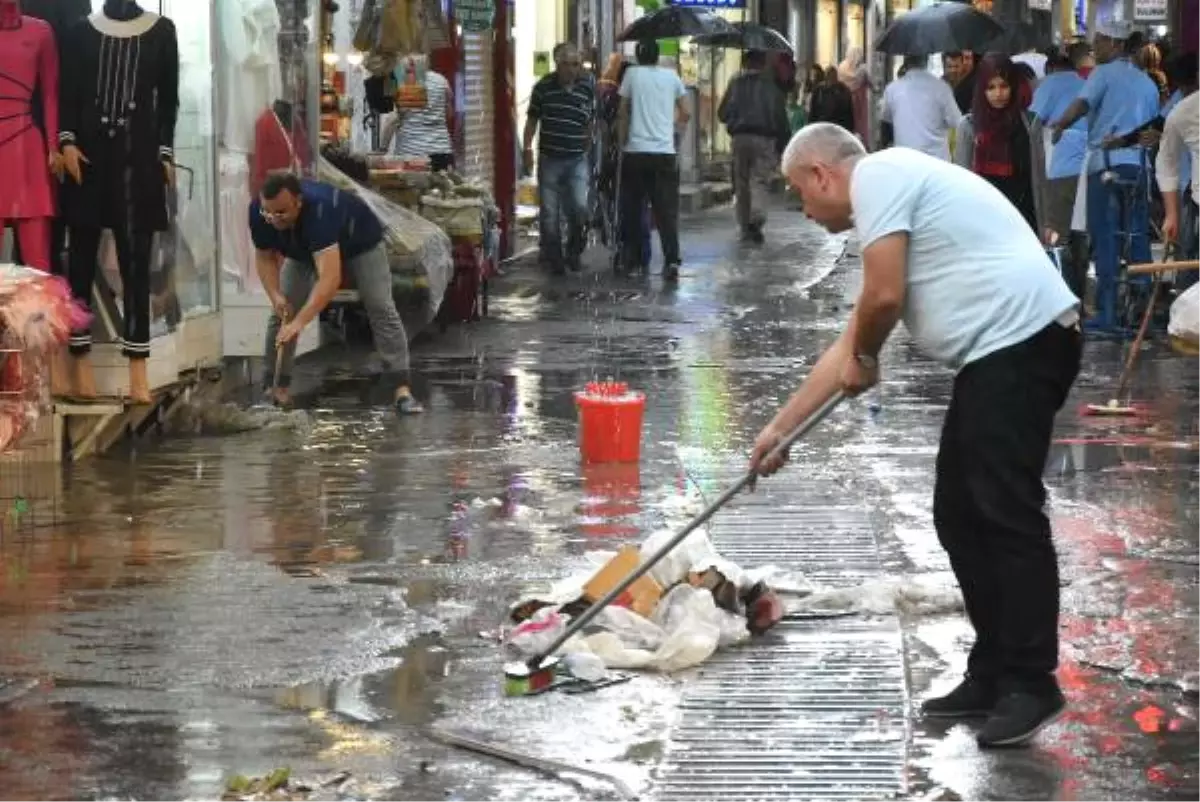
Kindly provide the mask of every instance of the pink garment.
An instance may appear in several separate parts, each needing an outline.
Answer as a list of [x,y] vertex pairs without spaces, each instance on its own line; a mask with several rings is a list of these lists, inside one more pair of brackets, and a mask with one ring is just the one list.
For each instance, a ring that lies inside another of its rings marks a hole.
[[47,217],[31,217],[12,220],[15,232],[21,251],[21,256],[25,265],[47,273],[51,273],[51,220]]
[[[58,143],[58,59],[54,35],[49,24],[34,17],[22,16],[17,27],[0,27],[0,177],[0,220],[54,217],[55,199],[48,163],[48,142]],[[40,88],[44,113],[41,131],[33,118],[32,99],[36,88]]]

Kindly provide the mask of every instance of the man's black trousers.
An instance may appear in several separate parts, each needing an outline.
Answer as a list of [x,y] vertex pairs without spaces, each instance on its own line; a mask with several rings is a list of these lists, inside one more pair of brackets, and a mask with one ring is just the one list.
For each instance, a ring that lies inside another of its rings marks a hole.
[[1052,693],[1058,650],[1059,581],[1056,554],[1044,505],[1046,498],[1042,475],[1048,454],[1055,415],[1064,402],[1079,370],[1083,338],[1077,328],[1053,323],[1030,338],[968,364],[957,374],[943,429],[937,460],[933,510],[936,530],[962,590],[967,613],[977,635],[969,657],[967,674],[983,681],[996,683],[1001,691],[1025,690],[1038,694]]

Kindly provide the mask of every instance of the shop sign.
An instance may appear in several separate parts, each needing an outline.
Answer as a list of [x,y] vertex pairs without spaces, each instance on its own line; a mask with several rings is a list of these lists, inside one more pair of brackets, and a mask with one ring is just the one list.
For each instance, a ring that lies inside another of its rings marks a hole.
[[1028,0],[1028,7],[1032,10],[1048,12],[1052,11],[1052,6],[1053,0]]
[[746,9],[746,0],[669,0],[669,5],[678,6],[720,9]]
[[1168,17],[1168,4],[1167,0],[1135,0],[1133,17],[1135,21],[1154,21],[1163,20]]
[[453,9],[454,18],[462,27],[465,32],[478,33],[491,30],[493,26],[495,11],[495,5],[494,0],[456,0]]
[[535,51],[533,54],[533,75],[538,78],[546,76],[551,72],[550,61],[551,55],[549,51]]

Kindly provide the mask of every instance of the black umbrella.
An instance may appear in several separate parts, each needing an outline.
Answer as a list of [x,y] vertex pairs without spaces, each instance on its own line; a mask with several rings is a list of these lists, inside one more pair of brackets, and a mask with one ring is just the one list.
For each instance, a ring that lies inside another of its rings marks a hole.
[[1020,22],[1002,24],[1004,32],[986,48],[986,52],[998,52],[1008,54],[1017,54],[1032,50],[1043,51],[1053,45],[1050,37],[1029,23]]
[[989,15],[964,3],[944,2],[906,12],[897,18],[876,42],[875,51],[894,55],[925,55],[941,52],[956,52],[966,50],[983,52],[1000,36],[1004,34],[1004,28]]
[[694,44],[714,47],[740,49],[750,51],[769,51],[795,53],[792,44],[779,32],[769,27],[751,22],[736,22],[732,24],[733,31],[695,36],[692,40]]
[[621,34],[617,41],[641,41],[716,34],[733,32],[733,27],[724,19],[709,10],[670,6],[657,10],[634,21]]

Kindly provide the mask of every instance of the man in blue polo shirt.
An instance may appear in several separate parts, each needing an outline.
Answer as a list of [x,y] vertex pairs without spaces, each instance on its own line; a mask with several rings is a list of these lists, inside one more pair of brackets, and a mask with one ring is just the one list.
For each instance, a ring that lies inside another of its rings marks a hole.
[[[289,172],[275,172],[265,180],[260,197],[250,202],[249,225],[256,252],[256,271],[272,305],[265,348],[267,387],[275,386],[275,403],[289,404],[291,371],[298,335],[331,303],[342,285],[343,266],[350,271],[368,316],[375,342],[385,365],[385,377],[395,383],[395,407],[400,414],[414,414],[423,411],[410,392],[408,337],[393,300],[391,271],[384,245],[383,225],[364,201],[352,194],[317,181],[303,180]],[[274,375],[278,347],[284,349],[278,377]],[[281,267],[276,253],[284,257]]]
[[[1096,296],[1097,318],[1089,325],[1103,331],[1117,330],[1118,324],[1116,308],[1119,263],[1119,237],[1127,228],[1132,236],[1130,258],[1135,262],[1151,262],[1148,201],[1148,165],[1144,165],[1141,148],[1127,147],[1104,151],[1104,143],[1110,137],[1124,135],[1154,119],[1159,113],[1158,89],[1152,80],[1130,60],[1123,45],[1133,31],[1127,22],[1111,21],[1098,26],[1095,41],[1095,57],[1099,65],[1090,72],[1080,94],[1061,117],[1050,126],[1055,143],[1080,119],[1087,115],[1088,143],[1086,205],[1088,231],[1092,245],[1097,276]],[[1127,210],[1126,221],[1120,220],[1116,194],[1121,188],[1103,179],[1107,163],[1122,182],[1138,182],[1131,209]]]

